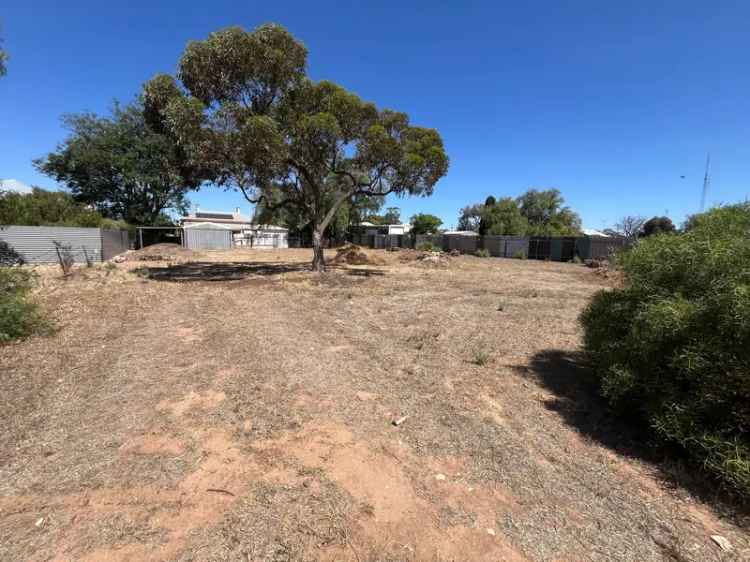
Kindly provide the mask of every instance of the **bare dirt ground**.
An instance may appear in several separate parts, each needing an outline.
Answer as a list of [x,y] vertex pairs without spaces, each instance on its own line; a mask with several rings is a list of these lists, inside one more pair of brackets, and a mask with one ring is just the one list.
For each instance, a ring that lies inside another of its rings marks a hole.
[[[56,331],[0,348],[0,560],[60,561],[320,561],[745,560],[750,554],[747,522],[688,478],[679,466],[643,460],[648,452],[631,444],[629,429],[612,423],[591,394],[575,358],[580,336],[576,317],[589,296],[609,282],[582,265],[454,256],[439,267],[426,266],[409,252],[377,252],[377,266],[339,265],[321,277],[307,271],[309,250],[240,250],[193,255],[173,262],[128,260],[121,264],[79,270],[66,281],[52,268],[41,268],[38,295]],[[732,550],[723,551],[710,535],[724,536]]]

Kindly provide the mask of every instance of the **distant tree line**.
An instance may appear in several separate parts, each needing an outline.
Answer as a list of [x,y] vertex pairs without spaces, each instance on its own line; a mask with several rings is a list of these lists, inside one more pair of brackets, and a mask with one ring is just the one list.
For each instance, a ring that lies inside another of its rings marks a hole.
[[[615,224],[614,229],[605,230],[606,234],[623,236],[629,240],[634,241],[640,238],[645,238],[656,234],[665,233],[676,232],[677,229],[671,220],[665,216],[656,216],[647,220],[643,217],[635,215],[629,215],[622,218]],[[685,228],[690,228],[686,225],[691,221],[690,217],[686,223]]]
[[34,186],[31,193],[25,194],[0,190],[0,225],[48,226],[90,227],[113,228],[124,228],[128,225],[124,222],[107,218],[92,208],[75,200],[73,196],[67,193],[56,191],[47,191]]
[[538,190],[530,189],[517,198],[503,197],[498,200],[493,196],[489,196],[483,204],[473,204],[462,209],[458,222],[458,229],[475,231],[482,235],[552,236],[580,234],[581,228],[581,218],[567,206],[559,190],[555,189]]

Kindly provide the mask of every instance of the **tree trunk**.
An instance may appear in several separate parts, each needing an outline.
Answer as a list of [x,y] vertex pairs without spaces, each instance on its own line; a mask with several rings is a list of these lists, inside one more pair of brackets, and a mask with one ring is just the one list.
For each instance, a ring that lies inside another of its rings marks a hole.
[[316,229],[313,229],[313,253],[312,270],[323,273],[325,269],[324,252],[322,242],[322,233]]

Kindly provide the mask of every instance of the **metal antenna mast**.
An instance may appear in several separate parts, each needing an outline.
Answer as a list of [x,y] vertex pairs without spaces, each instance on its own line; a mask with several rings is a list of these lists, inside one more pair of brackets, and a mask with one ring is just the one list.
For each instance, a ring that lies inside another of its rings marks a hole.
[[710,183],[710,176],[709,172],[710,164],[710,153],[707,153],[707,156],[705,172],[702,191],[701,200],[700,212],[704,211],[706,199],[707,191],[709,187]]

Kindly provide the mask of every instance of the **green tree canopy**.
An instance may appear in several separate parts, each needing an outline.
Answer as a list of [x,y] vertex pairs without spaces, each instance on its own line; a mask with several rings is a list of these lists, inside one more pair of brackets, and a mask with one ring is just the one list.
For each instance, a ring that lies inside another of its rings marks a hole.
[[529,226],[528,234],[535,236],[574,235],[580,233],[581,227],[580,217],[568,207],[564,205],[564,200],[559,190],[553,188],[544,190],[530,189],[519,197],[517,199],[521,214],[528,220]]
[[109,221],[97,212],[76,201],[70,194],[56,191],[47,191],[34,186],[31,193],[23,194],[12,192],[0,192],[0,225],[47,226],[98,227],[102,226],[111,227],[125,227],[124,223],[117,223]]
[[395,207],[390,207],[386,209],[386,212],[383,216],[382,224],[389,225],[401,224],[400,208]]
[[37,169],[65,186],[77,201],[92,205],[105,217],[122,220],[132,224],[154,224],[163,222],[164,213],[170,209],[184,214],[190,205],[186,194],[200,185],[200,170],[188,163],[184,152],[170,136],[155,130],[147,124],[140,101],[124,107],[116,105],[110,117],[102,117],[92,114],[65,115],[64,121],[71,134],[55,151],[33,162]]
[[650,219],[643,224],[641,232],[641,237],[646,237],[657,234],[675,232],[676,228],[670,219],[665,216],[657,216]]
[[521,212],[519,206],[515,200],[509,197],[504,197],[490,206],[485,206],[482,212],[482,221],[480,224],[479,233],[493,235],[512,235],[521,236],[526,234],[529,229],[529,225],[528,221]]
[[474,204],[463,208],[460,213],[457,225],[457,230],[468,231],[478,231],[481,223],[481,217],[484,206],[481,204]]
[[211,33],[206,40],[189,43],[179,63],[178,81],[167,75],[156,76],[144,88],[147,114],[155,127],[170,132],[198,166],[207,170],[207,179],[227,188],[239,190],[249,202],[297,208],[312,226],[314,251],[313,268],[324,270],[322,236],[342,205],[356,196],[430,195],[437,181],[447,173],[448,160],[438,131],[411,125],[406,114],[378,108],[330,81],[313,82],[305,76],[307,51],[284,27],[268,24],[250,32],[234,27]]
[[474,230],[480,234],[548,236],[575,235],[580,233],[581,225],[580,217],[568,207],[564,205],[564,200],[558,189],[539,190],[531,189],[515,199],[508,197],[497,199],[492,196],[487,197],[484,204],[476,204],[462,208],[458,226],[459,230]]
[[437,233],[443,222],[439,217],[431,214],[419,213],[411,217],[410,222],[412,226],[411,232],[415,234],[430,234]]

